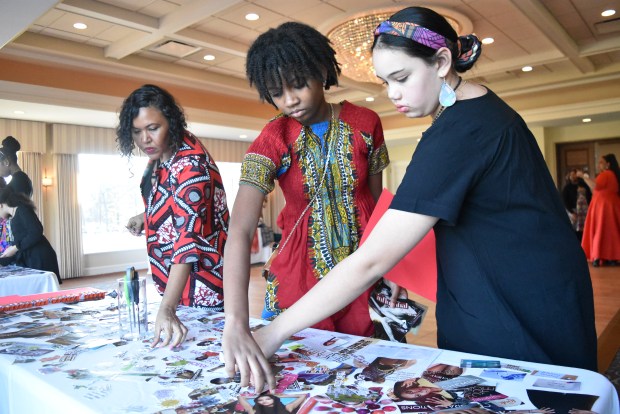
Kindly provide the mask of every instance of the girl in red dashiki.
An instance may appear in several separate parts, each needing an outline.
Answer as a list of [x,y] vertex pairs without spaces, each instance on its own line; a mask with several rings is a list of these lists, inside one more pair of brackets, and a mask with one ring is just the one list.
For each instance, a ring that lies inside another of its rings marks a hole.
[[[248,149],[242,163],[240,184],[231,217],[230,234],[226,249],[226,267],[224,281],[227,300],[223,345],[226,368],[236,366],[243,377],[248,361],[262,358],[248,328],[248,305],[249,259],[251,244],[265,196],[273,190],[277,179],[285,199],[285,205],[278,217],[277,224],[282,230],[282,240],[268,273],[263,318],[272,319],[295,303],[331,269],[355,251],[382,189],[382,172],[389,162],[380,119],[374,111],[345,102],[333,104],[326,102],[324,91],[337,84],[340,68],[328,39],[314,28],[297,22],[288,22],[261,34],[249,49],[246,63],[247,75],[251,85],[255,86],[261,99],[273,105],[281,113],[269,122]],[[364,336],[374,336],[374,327],[369,312],[368,290],[359,294],[353,303],[313,326],[322,329]],[[393,284],[395,296],[406,291]]]
[[[146,227],[147,250],[153,278],[159,292],[163,295],[167,284],[170,263],[191,263],[192,267],[189,279],[183,291],[180,305],[202,307],[217,311],[223,311],[223,290],[222,286],[223,250],[227,236],[228,212],[223,184],[218,168],[205,148],[196,137],[187,131],[182,146],[170,160],[162,164],[153,171],[155,161],[150,161],[145,171],[141,185],[146,208]],[[145,195],[144,191],[152,176],[156,177],[157,186],[151,186],[151,191]]]
[[[246,74],[251,85],[257,89],[260,99],[273,105],[281,114],[269,122],[247,151],[242,164],[240,184],[231,216],[229,235],[225,252],[226,262],[224,282],[227,304],[225,308],[226,320],[222,338],[224,360],[227,374],[240,373],[241,384],[247,385],[250,372],[258,371],[256,364],[269,371],[264,355],[249,329],[248,289],[250,274],[250,250],[265,195],[272,191],[277,179],[282,190],[286,203],[279,215],[277,224],[282,230],[282,241],[269,270],[263,317],[271,319],[291,307],[338,263],[342,262],[358,248],[360,239],[382,190],[382,171],[390,164],[379,116],[372,111],[346,102],[331,104],[326,101],[325,90],[338,85],[339,63],[327,37],[312,27],[298,22],[287,22],[258,36],[247,53]],[[346,292],[352,303],[315,324],[316,328],[370,337],[375,333],[368,306],[369,288]],[[392,292],[392,301],[407,294],[406,290],[387,280]],[[254,376],[255,387],[261,388],[262,379]]]
[[[327,134],[327,142],[321,142],[321,126],[305,127],[291,117],[279,116],[269,123],[249,148],[243,162],[240,184],[248,184],[267,194],[273,190],[277,179],[287,201],[278,218],[278,226],[283,229],[282,240],[286,240],[293,229],[289,241],[272,263],[268,279],[263,318],[271,319],[293,304],[319,281],[330,269],[357,249],[361,236],[376,203],[368,183],[368,176],[380,173],[389,163],[379,117],[373,112],[345,101],[341,105],[333,134]],[[374,331],[369,317],[367,292],[338,314],[314,326],[319,329],[334,330],[371,337]],[[294,225],[320,185],[318,197],[293,231]],[[322,177],[327,153],[329,153],[329,166],[323,182]],[[328,122],[323,122],[323,132],[328,128]]]

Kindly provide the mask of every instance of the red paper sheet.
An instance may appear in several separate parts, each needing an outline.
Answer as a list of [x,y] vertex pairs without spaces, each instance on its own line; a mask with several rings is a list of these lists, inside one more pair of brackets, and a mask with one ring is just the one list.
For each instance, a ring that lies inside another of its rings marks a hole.
[[77,288],[45,293],[26,295],[13,295],[0,297],[0,311],[10,310],[23,309],[35,306],[44,306],[51,303],[84,301],[104,299],[106,294],[104,290],[88,287]]
[[[434,302],[436,301],[437,277],[435,237],[432,229],[411,252],[406,255],[385,277],[410,291]],[[389,190],[384,189],[370,218],[366,229],[361,241],[363,243],[381,217],[387,210],[393,198],[393,196]]]

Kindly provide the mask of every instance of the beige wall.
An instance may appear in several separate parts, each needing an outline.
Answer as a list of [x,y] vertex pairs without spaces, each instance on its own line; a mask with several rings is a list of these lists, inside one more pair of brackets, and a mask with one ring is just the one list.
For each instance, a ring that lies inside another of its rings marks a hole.
[[[556,144],[560,143],[620,138],[620,120],[617,121],[566,127],[553,127],[549,128],[535,127],[530,128],[537,141],[554,181],[556,181],[557,162],[556,155]],[[404,173],[403,163],[409,163],[417,144],[418,136],[412,136],[408,143],[404,139],[392,144],[388,141],[388,149],[392,165],[388,169],[385,174],[387,178],[385,180],[387,188],[394,192]],[[597,153],[597,157],[604,153],[613,152],[614,147],[604,146],[599,146],[601,154]],[[620,151],[615,154],[620,157]]]

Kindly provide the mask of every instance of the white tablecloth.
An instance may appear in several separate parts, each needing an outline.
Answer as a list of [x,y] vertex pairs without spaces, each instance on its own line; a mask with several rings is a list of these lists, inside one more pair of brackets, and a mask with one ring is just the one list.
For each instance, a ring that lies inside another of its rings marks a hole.
[[[22,311],[17,318],[0,313],[0,413],[8,414],[37,413],[147,413],[202,412],[229,414],[243,412],[239,395],[254,390],[242,389],[235,382],[226,382],[219,357],[221,332],[224,324],[223,314],[211,314],[199,309],[181,308],[178,315],[190,329],[189,340],[178,350],[163,348],[150,349],[149,341],[125,343],[117,342],[117,317],[113,300],[108,299],[69,306],[61,304]],[[383,414],[403,412],[417,412],[414,403],[395,402],[392,394],[395,382],[422,376],[429,366],[449,365],[460,366],[464,359],[491,360],[495,358],[395,343],[308,329],[291,338],[277,353],[281,379],[277,391],[287,402],[295,399],[289,395],[305,395],[306,401],[297,414],[349,413],[354,414]],[[554,394],[590,395],[592,411],[601,414],[619,414],[619,405],[616,391],[608,380],[597,373],[579,369],[500,359],[502,366],[500,371],[487,368],[463,368],[456,380],[465,381],[473,378],[483,382],[477,391],[492,388],[494,393],[523,403],[508,409],[535,409],[529,398],[531,392]],[[399,362],[397,371],[380,365],[368,371],[381,356]],[[387,374],[383,380],[368,380],[378,373]],[[265,322],[252,321],[253,328]],[[460,391],[453,391],[454,399]]]
[[59,286],[56,275],[50,272],[9,265],[10,266],[0,266],[0,296],[19,295],[27,295],[41,293],[55,292],[59,290]]

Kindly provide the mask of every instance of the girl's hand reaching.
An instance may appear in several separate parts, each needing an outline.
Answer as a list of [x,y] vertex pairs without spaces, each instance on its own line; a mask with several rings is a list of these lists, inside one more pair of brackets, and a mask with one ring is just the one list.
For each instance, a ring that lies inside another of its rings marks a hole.
[[159,309],[156,319],[154,330],[154,336],[151,347],[159,346],[169,346],[173,348],[181,345],[185,340],[189,329],[180,321],[176,314],[176,309],[167,307],[162,305]]
[[[252,336],[247,324],[236,323],[227,321],[225,325],[223,336],[223,350],[226,374],[232,378],[238,371],[240,376],[240,386],[243,387],[251,384],[255,387],[256,393],[261,393],[266,383],[269,390],[273,392],[276,387],[276,382],[269,363],[266,356],[271,356],[278,348],[281,344],[274,341],[270,343],[264,338],[263,331],[268,331],[267,327],[260,329]],[[268,349],[272,351],[264,351]]]
[[404,299],[408,299],[408,293],[406,288],[402,287],[395,283],[383,277],[383,281],[391,290],[390,307],[395,307],[396,303],[399,298]]

